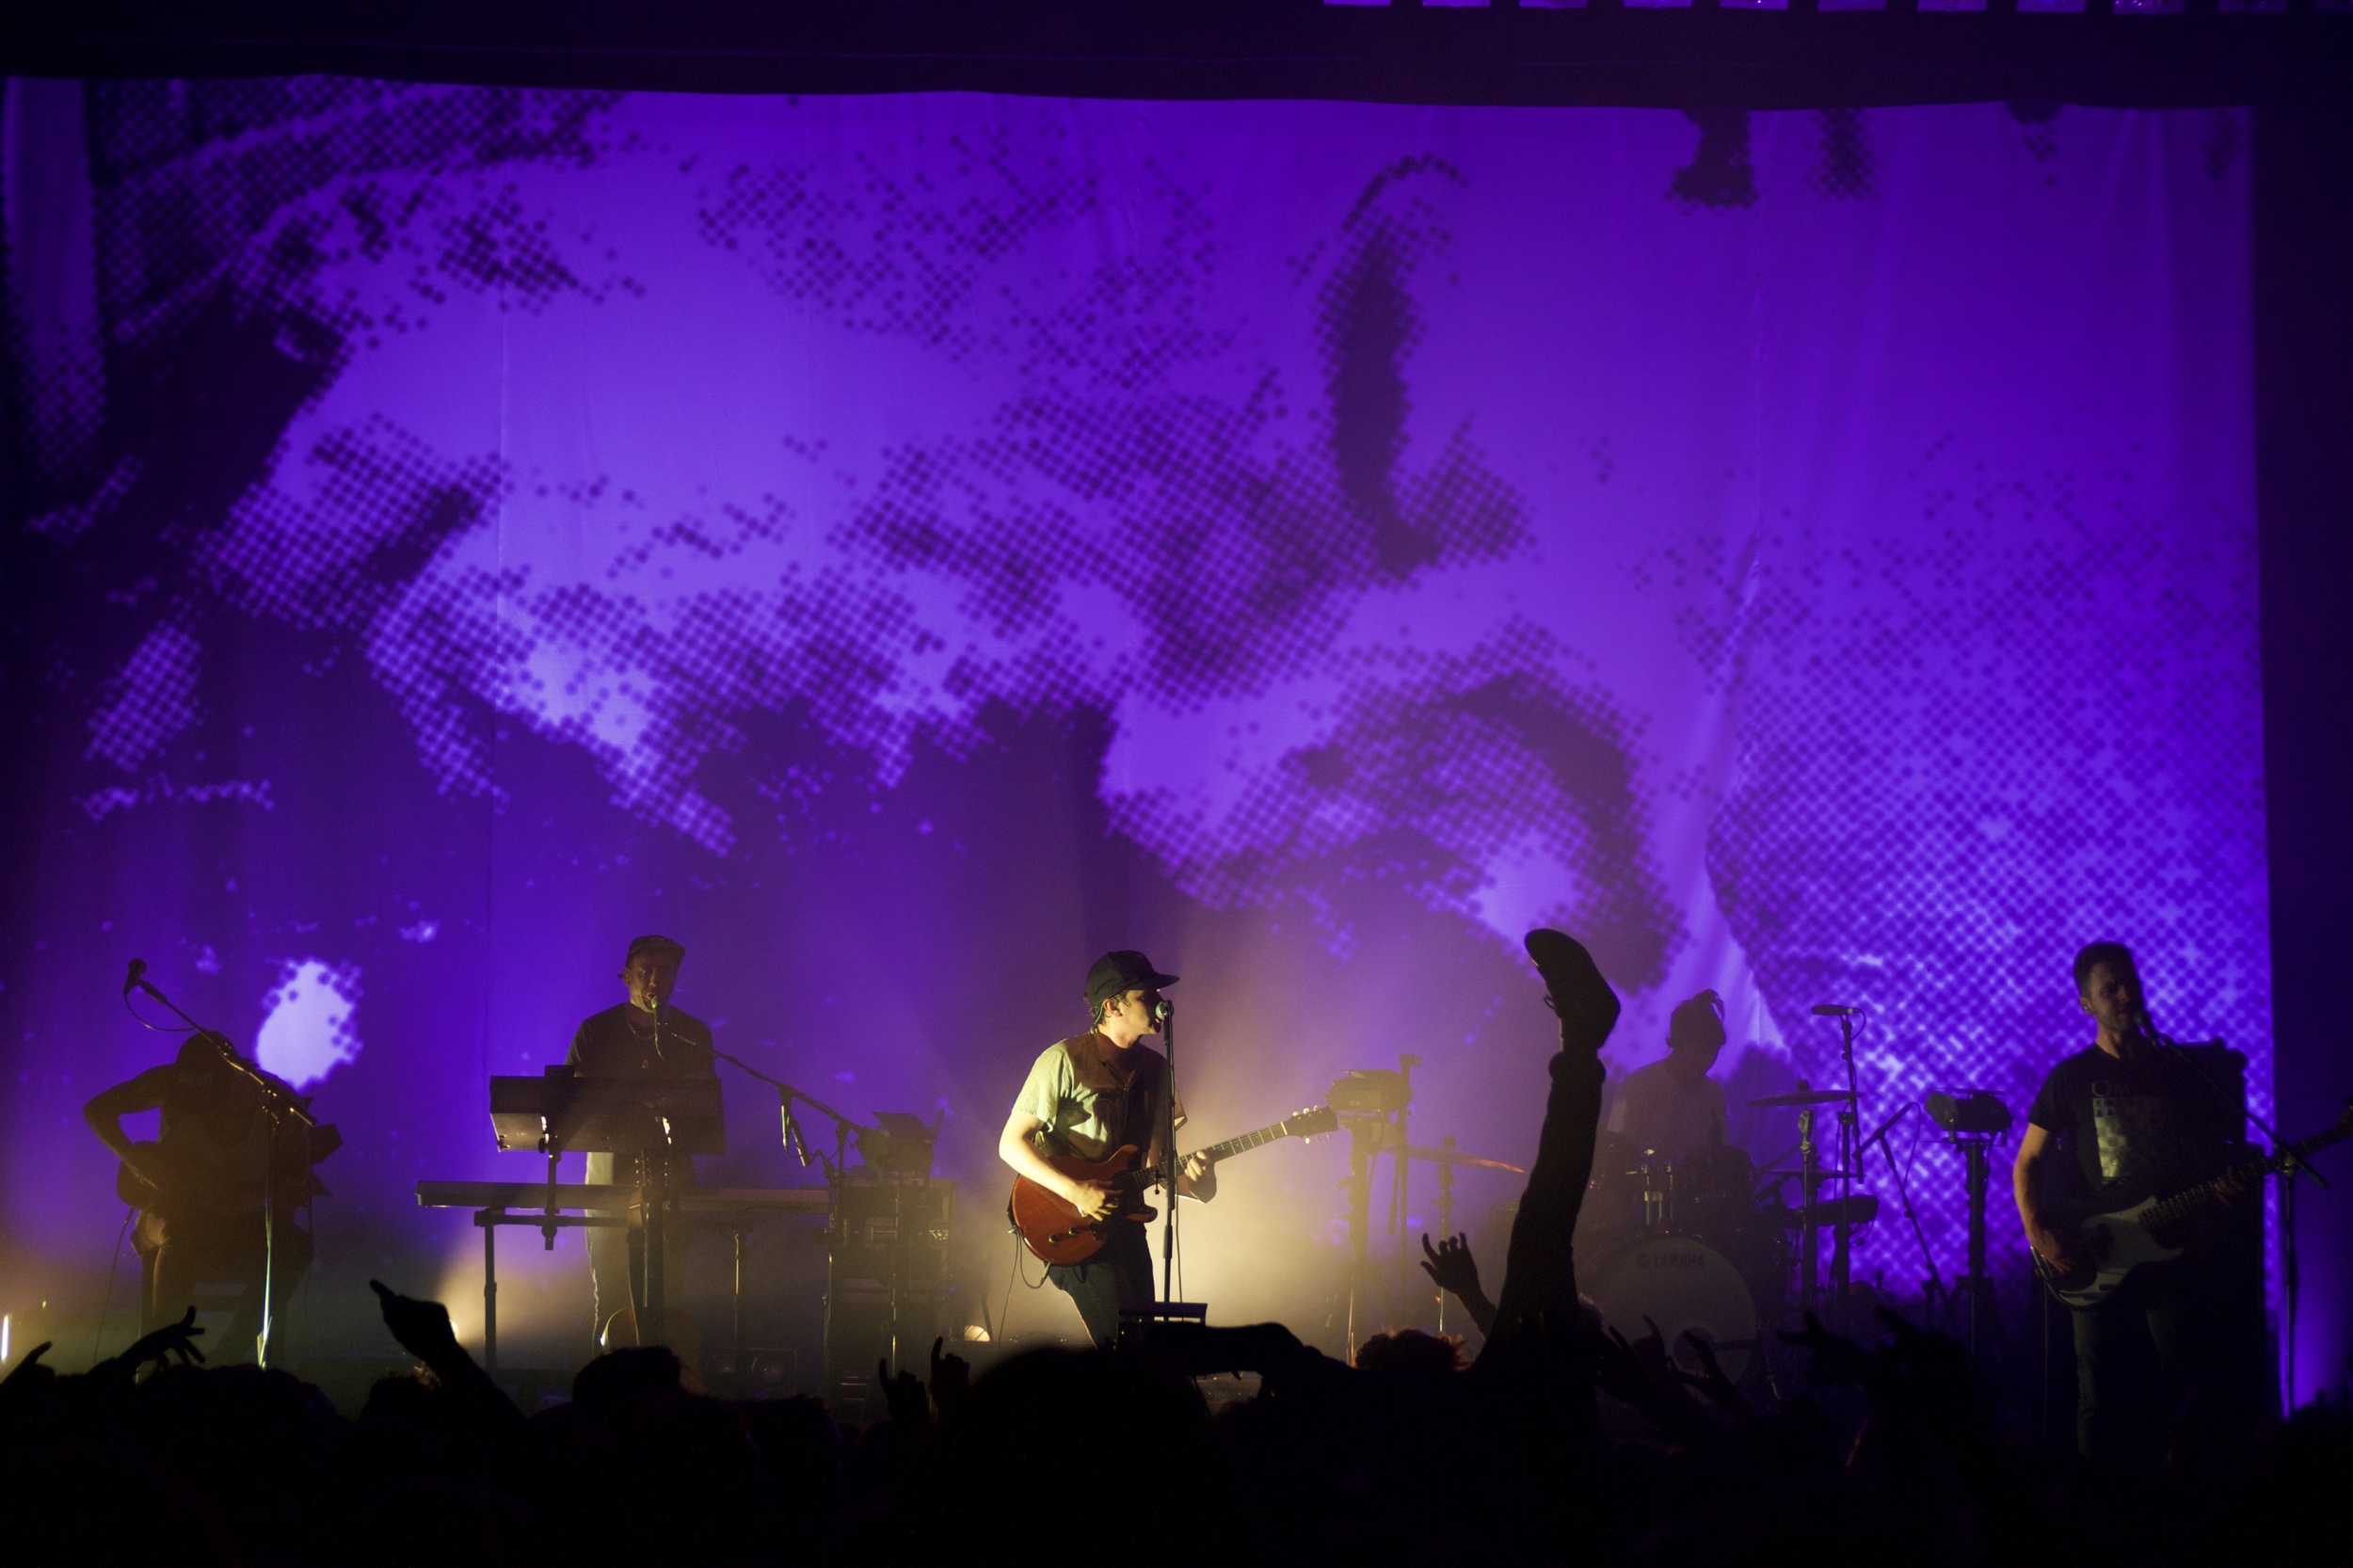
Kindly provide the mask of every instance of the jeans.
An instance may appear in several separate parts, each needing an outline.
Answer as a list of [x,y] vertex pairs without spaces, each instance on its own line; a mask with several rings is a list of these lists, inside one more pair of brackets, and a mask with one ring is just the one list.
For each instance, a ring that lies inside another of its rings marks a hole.
[[2168,1422],[2207,1371],[2208,1352],[2215,1330],[2195,1272],[2175,1264],[2148,1270],[2097,1307],[2074,1312],[2073,1324],[2077,1368],[2077,1434],[2079,1453],[2105,1461],[2144,1463],[2160,1457]]
[[1079,1265],[1049,1265],[1047,1277],[1074,1301],[1095,1346],[1108,1349],[1116,1342],[1121,1310],[1146,1307],[1155,1301],[1153,1265],[1145,1224],[1123,1223],[1112,1231],[1112,1238],[1093,1257]]

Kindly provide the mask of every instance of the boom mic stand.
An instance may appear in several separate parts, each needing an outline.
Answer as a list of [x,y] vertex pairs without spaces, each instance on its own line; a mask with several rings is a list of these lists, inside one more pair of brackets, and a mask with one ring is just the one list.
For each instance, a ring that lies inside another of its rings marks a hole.
[[1164,1309],[1175,1304],[1174,1272],[1178,1229],[1178,1185],[1183,1172],[1176,1143],[1176,1036],[1173,1003],[1164,996],[1158,998],[1152,1010],[1162,1040],[1166,1077],[1162,1104],[1163,1142],[1167,1162],[1167,1215],[1162,1237],[1161,1304]]
[[1931,1320],[1941,1320],[1947,1291],[1909,1196],[1903,1171],[1895,1160],[1889,1133],[1903,1117],[1919,1109],[1917,1102],[1908,1101],[1860,1144],[1857,1153],[1864,1156],[1874,1144],[1879,1145],[1888,1164],[1905,1217],[1914,1236],[1928,1272],[1926,1282]]
[[[131,959],[122,994],[128,1009],[131,990],[139,990],[167,1008],[186,1026],[186,1031],[221,1040],[223,1062],[258,1089],[270,1124],[264,1155],[262,1213],[264,1240],[261,1323],[256,1337],[256,1364],[266,1370],[274,1320],[276,1198],[280,1134],[282,1124],[289,1120],[307,1129],[316,1129],[316,1119],[282,1087],[261,1072],[257,1065],[241,1057],[219,1032],[206,1029],[144,977],[149,967],[143,959]],[[141,1024],[152,1029],[160,1028],[140,1017]]]
[[[2294,1182],[2299,1175],[2310,1175],[2326,1191],[2331,1185],[2309,1160],[2291,1158],[2281,1168],[2281,1274],[2283,1319],[2282,1339],[2287,1404],[2293,1409],[2295,1399],[2295,1339],[2299,1296],[2299,1270],[2296,1238]],[[2180,1044],[2157,1030],[2143,1000],[2138,1008],[2140,1026],[2153,1044],[2188,1069],[2218,1109],[2228,1112],[2220,1094]],[[2236,1110],[2271,1141],[2275,1153],[2285,1155],[2287,1145],[2275,1128],[2250,1106],[2243,1104]]]
[[[713,1049],[713,1058],[725,1061],[779,1091],[783,1144],[804,1168],[815,1161],[830,1181],[836,1178],[846,1160],[847,1143],[852,1133],[873,1133],[879,1131],[836,1110],[785,1081],[772,1076],[728,1053]],[[796,1099],[832,1120],[836,1135],[836,1155],[831,1160],[810,1145],[792,1112]]]

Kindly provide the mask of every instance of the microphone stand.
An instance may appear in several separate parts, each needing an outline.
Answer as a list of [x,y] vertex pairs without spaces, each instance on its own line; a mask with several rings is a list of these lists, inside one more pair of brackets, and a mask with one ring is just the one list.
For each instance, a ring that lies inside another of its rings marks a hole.
[[1875,1144],[1880,1145],[1897,1187],[1904,1214],[1913,1233],[1927,1267],[1932,1320],[1942,1322],[1948,1299],[1931,1251],[1926,1241],[1922,1227],[1910,1202],[1903,1173],[1894,1159],[1889,1134],[1898,1121],[1919,1108],[1917,1102],[1909,1101],[1879,1126],[1858,1147],[1858,1156],[1864,1155]]
[[293,1095],[235,1052],[225,1036],[201,1025],[144,977],[147,966],[135,958],[123,992],[127,1007],[131,989],[139,990],[167,1008],[195,1033],[207,1034],[222,1042],[222,1061],[259,1090],[269,1126],[264,1154],[262,1210],[264,1240],[261,1320],[256,1338],[256,1365],[266,1370],[274,1325],[276,1197],[280,1134],[283,1121],[291,1120],[306,1129],[315,1129],[317,1122]]
[[[813,1160],[824,1173],[829,1197],[828,1235],[836,1235],[842,1225],[842,1167],[851,1132],[875,1131],[800,1091],[796,1087],[728,1053],[714,1049],[712,1055],[776,1089],[779,1097],[782,1140],[787,1150],[806,1169]],[[734,1376],[747,1378],[750,1370],[746,1358],[745,1274],[744,1224],[739,1219],[734,1238],[735,1258]],[[796,1099],[834,1120],[837,1150],[832,1160],[810,1145],[793,1112]],[[830,1288],[825,1319],[830,1326],[832,1310]],[[829,1244],[837,1256],[840,1246],[838,1238]],[[897,1284],[893,1283],[893,1310],[895,1322]],[[831,1326],[826,1331],[830,1355]]]
[[[727,1062],[778,1091],[783,1137],[786,1148],[797,1158],[804,1169],[814,1160],[824,1172],[829,1182],[837,1178],[846,1159],[846,1144],[851,1133],[877,1131],[783,1081],[728,1053],[713,1049],[713,1057]],[[792,1112],[795,1100],[830,1118],[835,1128],[837,1143],[836,1157],[831,1160],[808,1143]]]
[[[2326,1191],[2331,1186],[2324,1176],[2307,1160],[2287,1156],[2287,1144],[2276,1128],[2251,1107],[2241,1104],[2240,1114],[2271,1140],[2275,1153],[2286,1158],[2281,1171],[2281,1277],[2283,1319],[2282,1345],[2287,1404],[2292,1411],[2295,1404],[2295,1339],[2300,1283],[2295,1224],[2295,1179],[2300,1175],[2310,1175]],[[2169,1054],[2188,1070],[2218,1110],[2227,1111],[2218,1091],[2184,1047],[2157,1030],[2144,1001],[2138,1006],[2139,1020],[2145,1034],[2160,1052]]]
[[1163,1044],[1166,1075],[1162,1112],[1163,1133],[1167,1162],[1167,1217],[1163,1231],[1161,1302],[1164,1307],[1175,1304],[1174,1272],[1178,1229],[1179,1186],[1182,1171],[1176,1142],[1176,1036],[1173,1003],[1163,997],[1156,1003],[1155,1014]]

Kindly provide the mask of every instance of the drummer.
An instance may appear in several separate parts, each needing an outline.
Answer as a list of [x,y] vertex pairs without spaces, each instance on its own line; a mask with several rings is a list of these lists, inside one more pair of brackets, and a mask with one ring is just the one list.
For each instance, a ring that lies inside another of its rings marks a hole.
[[1610,1128],[1627,1138],[1636,1149],[1652,1152],[1672,1161],[1725,1144],[1727,1132],[1726,1096],[1721,1084],[1708,1077],[1726,1040],[1721,997],[1709,988],[1678,1004],[1671,1014],[1667,1058],[1638,1069],[1627,1077],[1611,1116]]

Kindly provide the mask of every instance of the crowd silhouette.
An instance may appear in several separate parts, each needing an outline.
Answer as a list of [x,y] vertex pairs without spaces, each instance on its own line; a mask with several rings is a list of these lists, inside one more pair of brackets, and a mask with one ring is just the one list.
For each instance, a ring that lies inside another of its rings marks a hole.
[[[1305,1346],[1284,1327],[1164,1326],[1130,1349],[1023,1352],[978,1377],[936,1342],[925,1370],[883,1368],[888,1416],[852,1427],[809,1398],[733,1402],[696,1392],[665,1348],[617,1350],[583,1368],[567,1400],[525,1416],[460,1347],[444,1307],[376,1285],[386,1330],[419,1366],[378,1382],[352,1418],[287,1370],[204,1366],[194,1311],[85,1374],[57,1375],[33,1352],[0,1384],[0,1499],[11,1561],[199,1564],[982,1563],[1061,1557],[1143,1568],[1183,1563],[1700,1564],[2175,1565],[2353,1561],[2353,1417],[2325,1401],[2280,1417],[2238,1396],[2202,1391],[2176,1413],[2142,1466],[2098,1465],[2004,1430],[1959,1343],[1884,1312],[1872,1344],[1812,1323],[1791,1340],[1811,1357],[1809,1388],[1769,1406],[1725,1378],[1695,1339],[1699,1374],[1682,1371],[1657,1336],[1606,1331],[1577,1296],[1569,1238],[1592,1158],[1604,1041],[1618,1007],[1581,949],[1567,940],[1535,953],[1562,1022],[1545,1124],[1483,1349],[1466,1365],[1455,1341],[1409,1330],[1372,1338],[1351,1367]],[[1479,1290],[1468,1252],[1452,1241],[1430,1254],[1433,1278]],[[1255,1373],[1256,1393],[1209,1408],[1198,1379]]]

